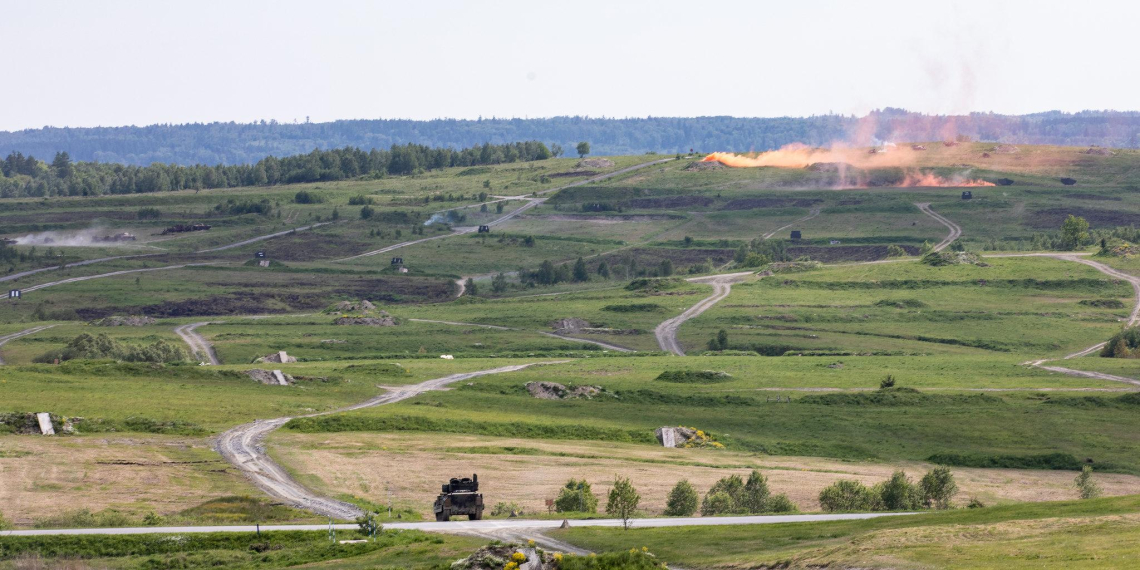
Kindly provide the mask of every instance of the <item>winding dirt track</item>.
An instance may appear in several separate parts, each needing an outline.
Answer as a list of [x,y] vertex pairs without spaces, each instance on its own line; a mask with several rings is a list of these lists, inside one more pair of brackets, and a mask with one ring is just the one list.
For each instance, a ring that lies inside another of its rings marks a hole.
[[950,234],[935,246],[932,251],[939,252],[947,247],[962,235],[962,228],[949,219],[933,211],[930,207],[930,203],[916,203],[915,205],[924,213],[944,225],[950,229]]
[[[75,277],[41,284],[21,289],[22,292],[30,292],[50,287],[89,280],[128,274],[176,269],[187,267],[211,265],[212,263],[191,263],[151,268],[147,268],[124,270],[94,275]],[[9,294],[5,293],[3,298],[8,298]]]
[[[264,448],[264,440],[267,435],[294,418],[284,417],[268,420],[260,420],[235,427],[222,434],[215,443],[215,449],[229,462],[239,469],[258,487],[270,495],[291,505],[322,515],[340,519],[351,520],[365,513],[358,507],[348,503],[319,496],[292,479],[285,470],[267,455]],[[408,386],[394,387],[380,395],[361,403],[330,411],[306,415],[298,417],[314,417],[398,402],[429,391],[442,389],[452,383],[485,375],[511,372],[537,365],[562,363],[567,361],[546,361],[526,364],[505,366],[487,370],[455,374]]]
[[809,215],[794,221],[786,225],[771,231],[763,235],[762,238],[766,240],[772,238],[777,233],[802,222],[815,218],[821,213],[821,209],[818,208],[809,210]]
[[[44,325],[23,330],[18,332],[0,336],[0,346],[2,346],[8,342],[15,339],[37,333],[44,330],[54,327],[56,325]],[[0,365],[4,365],[5,363],[1,357],[0,360]]]
[[211,365],[220,365],[221,363],[212,344],[194,329],[209,324],[216,324],[216,322],[198,322],[196,323],[182,325],[175,328],[174,332],[180,336],[186,344],[190,347],[192,355],[196,355],[205,358],[207,363]]
[[654,332],[661,350],[683,357],[685,354],[676,337],[679,327],[685,322],[703,313],[728,295],[731,291],[731,285],[740,281],[753,273],[751,272],[734,273],[687,279],[691,282],[709,284],[713,286],[714,290],[713,294],[684,311],[681,315],[667,320],[658,325]]

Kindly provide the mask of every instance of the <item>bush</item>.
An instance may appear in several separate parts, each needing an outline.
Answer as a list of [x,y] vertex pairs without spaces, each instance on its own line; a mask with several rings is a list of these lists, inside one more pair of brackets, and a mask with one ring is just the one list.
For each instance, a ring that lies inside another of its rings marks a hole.
[[593,513],[597,511],[598,498],[592,492],[590,484],[584,479],[580,480],[571,479],[564,485],[555,501],[555,511],[560,512],[580,512]]
[[557,566],[559,570],[665,570],[665,564],[657,560],[652,554],[639,550],[634,549],[629,551],[607,553],[587,556],[563,555],[559,560]]
[[740,498],[740,510],[747,513],[754,514],[766,512],[767,504],[771,494],[767,484],[767,479],[758,470],[753,470],[744,486],[742,494]]
[[738,475],[732,475],[718,480],[706,495],[701,507],[701,515],[706,516],[744,512],[743,503],[745,488],[744,480]]
[[617,517],[622,521],[624,530],[628,530],[631,520],[637,509],[640,499],[640,495],[632,485],[629,479],[615,476],[615,482],[609,493],[606,509],[607,514]]
[[727,493],[722,491],[708,493],[701,505],[701,516],[713,516],[723,514],[733,513],[735,508],[734,500]]
[[819,502],[823,510],[829,512],[843,512],[866,511],[872,510],[877,502],[871,489],[859,482],[847,480],[840,480],[825,488],[819,493]]
[[1101,357],[1120,358],[1135,358],[1140,357],[1140,327],[1133,327],[1124,330],[1118,333],[1108,340],[1104,347],[1099,353]]
[[64,349],[51,351],[32,360],[38,363],[51,363],[55,360],[65,361],[77,359],[112,359],[130,362],[142,362],[161,363],[182,361],[188,359],[183,347],[161,340],[150,345],[141,346],[127,345],[109,337],[105,334],[91,335],[86,333],[72,339]]
[[521,515],[523,512],[522,508],[516,503],[512,502],[497,502],[493,507],[491,511],[491,516],[508,516],[512,514]]
[[896,382],[892,375],[888,374],[880,383],[880,389],[887,389],[895,387]]
[[1118,299],[1094,299],[1092,300],[1082,300],[1077,304],[1084,306],[1088,306],[1096,308],[1117,309],[1123,309],[1127,305]]
[[158,208],[152,207],[143,207],[138,210],[137,214],[137,218],[141,220],[146,219],[156,219],[161,217],[161,212]]
[[940,466],[928,472],[921,480],[919,484],[921,491],[923,504],[928,508],[945,509],[950,508],[951,501],[958,491],[957,485],[949,468]]
[[891,244],[893,245],[888,245],[887,252],[888,257],[904,257],[908,254],[903,248],[897,245]]
[[676,516],[685,517],[693,515],[696,511],[698,507],[699,498],[696,489],[686,480],[680,480],[669,493],[664,514],[667,516]]
[[294,198],[294,202],[298,204],[315,204],[323,202],[323,199],[320,195],[303,190],[296,192]]
[[375,214],[375,209],[368,205],[364,205],[360,211],[360,218],[364,220],[371,219]]
[[658,304],[650,303],[637,303],[639,304],[615,305],[607,305],[602,307],[603,312],[604,311],[623,313],[644,312],[655,312],[664,310],[664,307]]
[[359,195],[349,198],[348,205],[373,205],[374,201],[372,197],[368,196]]
[[1091,499],[1100,496],[1101,492],[1100,486],[1096,482],[1092,480],[1092,466],[1084,465],[1080,474],[1075,478],[1074,483],[1078,490],[1080,499]]
[[1070,470],[1077,471],[1081,470],[1084,464],[1071,454],[1060,453],[1029,455],[973,455],[949,453],[932,454],[927,460],[931,462],[942,465],[965,467],[990,468],[1063,470]]
[[798,509],[785,494],[780,494],[778,495],[772,495],[768,500],[766,510],[765,512],[777,514],[784,513],[794,513],[798,512]]
[[900,470],[893,473],[890,479],[875,486],[872,491],[878,496],[878,502],[883,510],[894,511],[912,510],[921,508],[923,500],[923,495],[919,488],[913,484],[905,472]]

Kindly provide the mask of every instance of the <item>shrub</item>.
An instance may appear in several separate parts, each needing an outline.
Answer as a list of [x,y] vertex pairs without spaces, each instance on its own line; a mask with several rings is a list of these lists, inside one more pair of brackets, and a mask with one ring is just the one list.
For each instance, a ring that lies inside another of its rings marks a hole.
[[360,218],[364,220],[371,219],[375,214],[375,209],[368,205],[363,205],[360,211]]
[[571,479],[564,485],[555,501],[555,511],[560,512],[582,512],[593,513],[597,511],[598,498],[592,493],[590,484],[585,479],[579,480]]
[[745,255],[744,259],[740,262],[740,266],[746,268],[760,267],[771,263],[771,259],[761,254],[750,252]]
[[753,470],[744,486],[740,501],[740,510],[747,513],[754,514],[766,512],[767,508],[767,504],[771,494],[767,484],[767,479],[758,470]]
[[374,201],[372,197],[368,196],[361,195],[357,195],[349,198],[348,205],[373,205]]
[[880,389],[887,389],[895,387],[896,382],[892,375],[888,374],[880,383]]
[[778,495],[773,495],[768,499],[765,512],[770,513],[793,513],[798,512],[798,509],[785,494],[780,494]]
[[493,507],[491,511],[491,516],[508,516],[512,514],[522,514],[523,510],[519,507],[517,503],[511,502],[497,502]]
[[604,311],[623,313],[644,312],[654,312],[664,310],[664,307],[658,304],[650,303],[636,303],[638,304],[616,305],[607,305],[602,307],[603,312]]
[[161,212],[158,208],[152,207],[143,207],[138,210],[137,214],[137,218],[141,220],[146,219],[156,219],[161,217]]
[[875,505],[876,501],[871,489],[859,482],[847,480],[839,480],[821,491],[819,495],[819,502],[823,510],[829,512],[847,512],[872,510]]
[[917,299],[911,299],[898,299],[897,300],[887,299],[880,300],[875,302],[874,305],[880,307],[892,307],[901,309],[908,308],[924,308],[928,306],[925,302]]
[[1082,300],[1077,304],[1084,306],[1088,306],[1096,308],[1117,309],[1123,309],[1126,305],[1121,301],[1117,299],[1094,299],[1092,300]]
[[979,499],[973,496],[967,505],[968,510],[969,509],[984,508],[986,505]]
[[680,480],[669,493],[664,514],[667,516],[677,516],[686,517],[692,515],[697,511],[699,499],[696,489],[686,480]]
[[922,492],[911,481],[904,471],[899,470],[894,472],[888,480],[875,486],[873,490],[878,496],[878,502],[882,509],[892,511],[913,510],[921,507],[923,499]]
[[1101,357],[1120,358],[1135,358],[1140,357],[1140,327],[1132,327],[1124,330],[1118,333],[1108,340],[1104,347],[1099,353]]
[[938,453],[930,456],[927,460],[935,464],[965,467],[990,468],[1067,470],[1080,471],[1084,464],[1071,454],[1060,453],[1029,455],[974,455],[947,453]]
[[1090,499],[1098,497],[1101,493],[1100,487],[1096,482],[1092,480],[1092,466],[1084,465],[1080,474],[1075,478],[1074,483],[1078,490],[1080,499]]
[[130,362],[144,362],[161,363],[182,361],[188,358],[182,347],[161,339],[150,345],[141,346],[127,345],[109,337],[105,334],[91,335],[86,333],[73,338],[65,348],[49,352],[34,359],[38,363],[50,363],[57,359],[64,361],[79,359],[112,359]]
[[893,245],[888,245],[887,252],[888,257],[904,257],[908,254],[903,248],[897,245],[891,244]]
[[921,480],[919,484],[921,490],[923,503],[927,508],[946,509],[950,508],[951,501],[958,491],[957,485],[949,468],[940,466],[928,472]]
[[722,491],[708,493],[701,505],[701,516],[712,516],[734,512],[734,503],[731,496]]
[[296,192],[294,198],[294,202],[298,204],[316,204],[324,201],[320,195],[303,190]]

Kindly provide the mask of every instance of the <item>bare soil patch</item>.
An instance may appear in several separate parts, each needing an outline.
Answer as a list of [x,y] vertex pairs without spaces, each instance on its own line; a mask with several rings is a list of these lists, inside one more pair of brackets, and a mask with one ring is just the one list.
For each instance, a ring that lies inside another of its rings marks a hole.
[[580,160],[576,165],[576,168],[610,168],[615,166],[615,164],[612,160],[603,158],[592,158]]
[[624,207],[643,209],[674,209],[690,207],[707,207],[715,202],[714,198],[703,196],[664,196],[660,197],[638,198],[628,200],[623,203]]
[[696,172],[726,169],[726,165],[718,161],[695,161],[690,163],[682,170],[690,172]]

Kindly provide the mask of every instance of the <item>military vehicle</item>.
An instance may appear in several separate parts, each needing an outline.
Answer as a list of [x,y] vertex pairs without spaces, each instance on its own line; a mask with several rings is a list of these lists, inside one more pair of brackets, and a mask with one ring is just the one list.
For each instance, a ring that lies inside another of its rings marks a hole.
[[470,520],[481,520],[484,508],[483,497],[478,491],[478,484],[477,473],[471,478],[452,478],[449,483],[442,485],[442,491],[435,501],[433,508],[437,521],[448,521],[453,515],[467,515]]

